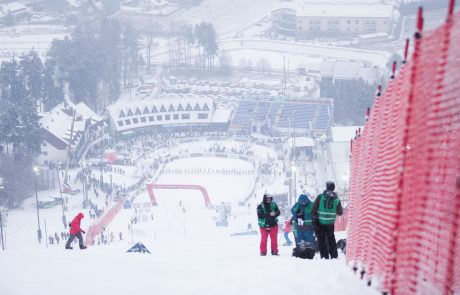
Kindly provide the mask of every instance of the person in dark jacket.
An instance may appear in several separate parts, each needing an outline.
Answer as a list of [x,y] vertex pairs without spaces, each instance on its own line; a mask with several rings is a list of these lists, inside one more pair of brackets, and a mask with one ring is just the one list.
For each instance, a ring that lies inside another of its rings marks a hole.
[[84,249],[88,248],[84,245],[82,233],[85,233],[85,231],[81,229],[80,225],[81,221],[84,217],[84,214],[80,212],[72,221],[70,224],[70,234],[69,238],[66,243],[65,248],[68,249],[74,249],[70,246],[75,237],[77,237],[79,241],[79,245],[80,249]]
[[268,236],[270,236],[271,244],[271,251],[272,255],[278,256],[278,246],[277,242],[278,226],[278,216],[280,215],[280,211],[276,203],[274,202],[272,197],[267,194],[264,194],[262,203],[259,204],[257,208],[258,222],[260,229],[261,234],[260,251],[260,256],[265,256],[267,253],[267,244]]
[[326,184],[326,189],[322,194],[318,195],[313,205],[312,212],[312,217],[321,257],[326,259],[338,257],[337,247],[334,232],[334,224],[337,215],[343,215],[343,210],[338,195],[334,192],[335,188],[335,183],[329,180]]
[[307,242],[313,246],[314,242],[312,219],[311,213],[313,204],[310,200],[306,194],[301,194],[298,199],[298,200],[294,205],[291,210],[293,217],[293,222],[296,234],[295,236],[296,240],[296,245],[302,241]]

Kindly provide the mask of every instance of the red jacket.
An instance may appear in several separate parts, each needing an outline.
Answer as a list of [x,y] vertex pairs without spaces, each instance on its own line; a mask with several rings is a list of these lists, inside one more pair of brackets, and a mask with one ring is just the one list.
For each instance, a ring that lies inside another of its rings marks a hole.
[[83,213],[80,212],[72,221],[70,227],[70,234],[75,235],[79,233],[80,232],[85,232],[81,229],[80,225],[81,221],[84,217]]

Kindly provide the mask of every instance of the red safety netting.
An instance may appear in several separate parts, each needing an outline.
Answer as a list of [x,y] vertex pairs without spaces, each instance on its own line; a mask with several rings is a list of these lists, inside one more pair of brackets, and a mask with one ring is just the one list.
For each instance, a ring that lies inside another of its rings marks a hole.
[[103,217],[98,220],[88,228],[86,236],[86,245],[90,246],[94,244],[96,236],[105,230],[105,229],[110,223],[121,209],[123,208],[125,198],[120,198],[103,216]]
[[413,57],[400,71],[398,77],[389,84],[386,93],[376,99],[363,132],[358,134],[352,145],[349,226],[347,246],[347,261],[358,267],[366,279],[376,282],[382,292],[394,294],[460,294],[460,117],[460,20],[460,13],[450,19],[445,25],[415,41]]

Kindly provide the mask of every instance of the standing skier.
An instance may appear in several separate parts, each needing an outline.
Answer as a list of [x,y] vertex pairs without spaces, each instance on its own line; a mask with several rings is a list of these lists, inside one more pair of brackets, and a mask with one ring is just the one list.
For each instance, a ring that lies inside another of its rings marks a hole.
[[329,259],[329,258],[337,258],[338,255],[336,242],[334,232],[334,224],[337,215],[343,215],[343,210],[338,195],[334,192],[335,188],[335,183],[331,181],[326,181],[326,189],[322,194],[318,195],[313,205],[312,212],[312,216],[315,227],[315,231],[318,241],[321,258]]
[[260,228],[261,235],[260,250],[260,255],[264,257],[267,253],[267,244],[268,236],[270,236],[271,244],[271,251],[272,255],[278,256],[277,233],[278,235],[278,221],[277,217],[280,215],[280,211],[276,203],[274,202],[272,197],[267,194],[264,194],[262,203],[258,205],[257,210],[258,220],[258,224]]
[[70,236],[65,246],[66,249],[74,249],[70,246],[75,237],[77,237],[79,241],[79,245],[80,249],[86,249],[87,247],[83,244],[83,240],[82,233],[85,233],[85,231],[81,229],[80,225],[81,221],[84,217],[83,213],[80,212],[72,221],[70,225]]

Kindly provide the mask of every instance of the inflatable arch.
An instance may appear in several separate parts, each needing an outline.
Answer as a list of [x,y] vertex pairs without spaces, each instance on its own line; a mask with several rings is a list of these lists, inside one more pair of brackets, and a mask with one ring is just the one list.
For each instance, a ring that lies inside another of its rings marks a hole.
[[147,190],[152,203],[152,205],[157,206],[158,204],[155,197],[154,193],[154,189],[181,189],[194,190],[198,190],[202,193],[204,200],[206,206],[212,205],[211,204],[207,190],[203,187],[199,185],[195,185],[175,184],[147,184]]

